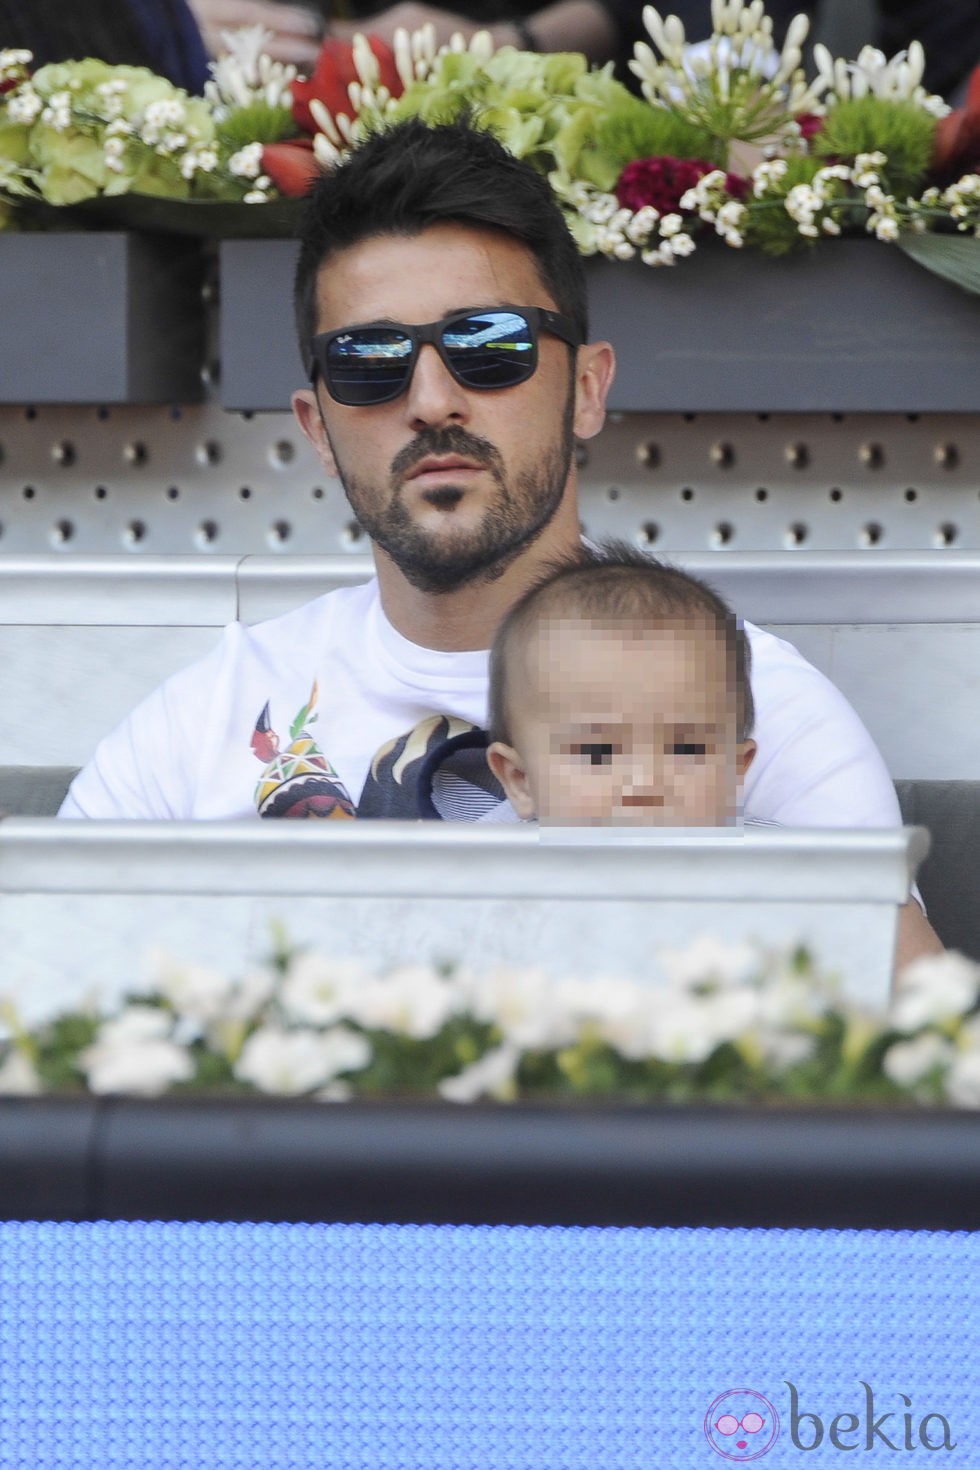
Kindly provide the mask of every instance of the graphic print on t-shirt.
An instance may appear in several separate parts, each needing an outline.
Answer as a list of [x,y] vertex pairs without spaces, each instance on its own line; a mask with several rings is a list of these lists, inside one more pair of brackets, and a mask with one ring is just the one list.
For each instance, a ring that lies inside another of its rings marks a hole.
[[339,776],[313,739],[308,728],[318,719],[314,711],[318,692],[315,680],[308,700],[290,725],[291,742],[285,750],[280,750],[280,738],[271,725],[269,700],[258,715],[251,739],[251,748],[264,767],[255,789],[255,802],[260,816],[264,818],[317,819],[349,819],[355,816],[354,805]]
[[373,757],[357,807],[357,817],[395,819],[417,819],[420,815],[418,803],[418,780],[423,763],[432,751],[452,737],[475,728],[472,723],[453,716],[436,714],[429,716],[404,734],[383,744]]

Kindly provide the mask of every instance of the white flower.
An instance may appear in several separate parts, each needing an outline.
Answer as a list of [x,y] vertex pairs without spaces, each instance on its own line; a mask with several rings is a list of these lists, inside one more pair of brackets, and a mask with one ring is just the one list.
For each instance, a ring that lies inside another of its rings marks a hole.
[[778,1073],[786,1071],[810,1058],[816,1049],[816,1041],[814,1037],[803,1032],[772,1030],[764,1029],[753,1033],[755,1040],[759,1047],[766,1066],[772,1071]]
[[366,1028],[383,1030],[417,1039],[427,1039],[437,1034],[457,1008],[458,992],[455,986],[431,967],[416,965],[399,967],[386,975],[367,980],[350,999],[347,1011],[348,1016]]
[[178,97],[159,98],[147,105],[144,114],[144,123],[145,127],[156,132],[162,132],[169,127],[178,127],[185,121],[186,111],[183,103]]
[[101,1026],[95,1042],[79,1054],[78,1063],[86,1074],[89,1090],[98,1093],[129,1092],[147,1096],[155,1096],[165,1091],[172,1083],[189,1080],[193,1073],[193,1065],[187,1050],[170,1040],[171,1019],[165,1011],[154,1007],[134,1005]]
[[875,219],[874,232],[877,238],[883,241],[892,242],[898,238],[900,232],[897,220],[890,216],[882,216]]
[[694,239],[688,233],[679,233],[672,238],[671,243],[672,249],[674,256],[682,257],[690,255],[695,251],[696,247]]
[[262,166],[263,145],[257,141],[246,145],[231,156],[228,162],[229,171],[235,176],[254,179],[260,174]]
[[660,222],[660,233],[663,238],[667,239],[681,232],[684,226],[684,219],[680,214],[672,213],[663,216]]
[[162,996],[177,1014],[199,1022],[205,1025],[221,1017],[234,989],[234,980],[212,968],[197,964],[178,961],[161,948],[154,948],[149,954],[146,966],[146,987]]
[[[25,85],[10,95],[7,104],[8,117],[14,122],[32,124],[41,112],[44,105],[42,99],[29,85]],[[0,78],[3,74],[0,67]]]
[[717,215],[717,230],[721,232],[739,228],[743,221],[746,211],[745,207],[742,203],[732,200],[721,206]]
[[41,1081],[31,1060],[22,1051],[14,1049],[0,1066],[0,1095],[36,1095],[43,1090]]
[[50,126],[56,131],[64,131],[68,129],[71,123],[71,95],[67,90],[51,95],[47,106],[41,112],[41,121]]
[[963,1026],[957,1041],[957,1048],[945,1080],[945,1089],[948,1100],[956,1106],[972,1108],[980,1107],[980,1028],[975,1020]]
[[217,168],[219,160],[217,152],[211,147],[190,148],[181,158],[180,165],[182,175],[190,180],[196,172],[211,173]]
[[345,1015],[353,1017],[357,994],[369,981],[364,967],[355,960],[332,960],[314,953],[304,952],[291,959],[288,970],[281,984],[280,997],[285,1012],[292,1019],[314,1025],[328,1025]]
[[641,245],[646,241],[657,225],[659,218],[659,213],[653,206],[645,205],[634,213],[625,230],[627,238],[635,245]]
[[296,67],[273,61],[264,48],[273,34],[260,25],[220,33],[226,52],[210,63],[211,79],[205,83],[204,94],[217,120],[222,121],[235,109],[247,107],[260,100],[271,107],[290,106],[289,85],[296,75]]
[[247,1039],[235,1068],[235,1075],[265,1093],[294,1096],[325,1086],[341,1073],[359,1070],[368,1065],[372,1054],[370,1044],[366,1038],[341,1025],[324,1032],[305,1030],[288,1031],[271,1024],[256,1031]]
[[738,984],[751,977],[759,968],[760,956],[755,947],[745,943],[727,945],[710,936],[701,936],[682,949],[661,949],[656,952],[659,961],[672,984],[679,987],[689,987],[706,982],[729,985]]
[[520,1050],[512,1044],[505,1043],[499,1047],[490,1051],[458,1075],[441,1081],[438,1085],[439,1094],[448,1101],[458,1103],[468,1103],[488,1094],[500,1100],[510,1100],[514,1095],[514,1079],[520,1058]]
[[22,68],[29,66],[32,60],[32,54],[30,50],[17,48],[0,49],[0,80],[5,80],[18,74]]
[[496,1024],[505,1040],[524,1050],[561,1047],[575,1040],[575,1025],[561,1004],[561,986],[549,972],[539,967],[520,968],[501,964],[473,981],[468,1005],[477,1020]]
[[753,194],[758,198],[763,196],[771,186],[778,183],[786,174],[788,167],[787,160],[780,158],[769,160],[764,160],[757,165],[752,173]]
[[973,1007],[980,993],[980,967],[959,953],[951,951],[939,956],[925,957],[915,961],[901,972],[896,984],[896,995],[891,1010],[891,1021],[897,1030],[911,1032],[931,1024],[941,1024],[957,1018]]
[[912,1089],[938,1067],[947,1067],[953,1055],[953,1048],[948,1040],[934,1032],[925,1032],[911,1040],[893,1043],[882,1059],[882,1069],[886,1076],[901,1088]]
[[724,989],[699,997],[684,991],[669,988],[658,995],[660,1003],[648,1029],[647,1054],[668,1062],[697,1064],[707,1059],[722,1042],[735,1040],[749,1028],[757,1013],[755,996],[750,989]]

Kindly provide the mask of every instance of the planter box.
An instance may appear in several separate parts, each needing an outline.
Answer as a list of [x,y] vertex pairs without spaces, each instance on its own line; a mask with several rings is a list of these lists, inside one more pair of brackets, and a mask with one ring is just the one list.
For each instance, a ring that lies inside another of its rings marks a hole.
[[203,256],[199,244],[177,238],[95,231],[72,233],[0,234],[0,319],[3,323],[3,351],[0,355],[0,402],[15,404],[135,404],[197,402],[204,396],[201,371],[204,360],[205,316],[202,304]]
[[150,946],[161,945],[175,957],[241,975],[268,953],[274,924],[282,924],[292,946],[355,958],[378,974],[405,962],[452,963],[481,972],[496,964],[539,965],[557,975],[630,977],[655,986],[667,978],[659,952],[684,948],[707,934],[726,945],[757,942],[776,949],[805,944],[825,972],[837,974],[849,999],[872,1008],[885,1005],[890,989],[898,911],[929,842],[923,829],[865,830],[553,829],[511,824],[374,821],[348,822],[59,822],[45,817],[10,817],[0,824],[0,951],[16,956],[12,976],[26,1020],[37,1021],[95,987],[105,1002],[139,982]]
[[0,1100],[0,1219],[117,1219],[597,1226],[932,1229],[980,1230],[980,1131],[975,1114],[926,1109],[645,1107],[602,1104],[471,1106],[413,1102],[326,1104],[265,1099],[169,1098],[150,1100],[81,1097]]
[[[709,241],[673,268],[652,269],[639,263],[587,262],[593,337],[612,340],[620,364],[609,405],[613,411],[694,412],[973,412],[980,409],[980,301],[914,263],[897,248],[861,239],[826,242],[813,253],[778,261]],[[280,241],[225,241],[221,247],[222,315],[221,319],[222,403],[230,409],[283,409],[304,379],[295,342],[292,301],[295,243]]]

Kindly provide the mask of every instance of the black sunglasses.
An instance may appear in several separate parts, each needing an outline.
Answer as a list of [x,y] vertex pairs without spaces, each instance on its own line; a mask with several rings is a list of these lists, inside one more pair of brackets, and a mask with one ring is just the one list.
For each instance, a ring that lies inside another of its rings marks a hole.
[[537,366],[538,333],[544,328],[576,349],[583,338],[569,318],[546,309],[504,306],[487,310],[455,312],[434,323],[412,325],[379,322],[319,334],[312,341],[309,371],[312,382],[320,374],[330,395],[341,404],[352,406],[376,405],[393,400],[407,391],[422,344],[432,344],[456,381],[466,388],[491,390],[511,387],[530,379]]

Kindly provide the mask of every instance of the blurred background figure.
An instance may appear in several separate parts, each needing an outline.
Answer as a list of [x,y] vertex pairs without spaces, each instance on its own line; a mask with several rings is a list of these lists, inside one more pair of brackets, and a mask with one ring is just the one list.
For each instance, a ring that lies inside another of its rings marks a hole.
[[[536,0],[500,0],[491,6],[452,0],[447,5],[409,0],[381,6],[371,0],[308,0],[308,4],[273,0],[86,0],[74,5],[55,0],[0,0],[0,45],[32,50],[37,64],[94,55],[108,62],[145,65],[191,92],[200,92],[207,75],[207,58],[222,52],[221,32],[261,23],[271,34],[266,49],[274,59],[295,64],[301,73],[311,72],[324,33],[349,40],[355,31],[369,29],[390,43],[397,26],[413,30],[430,21],[441,44],[458,30],[468,37],[478,29],[489,28],[496,44],[546,51],[579,50],[597,64],[613,59],[622,80],[632,82],[627,66],[635,41],[643,37],[643,0],[555,0],[543,6]],[[961,101],[970,71],[980,60],[980,2],[974,0],[808,0],[766,0],[778,46],[793,15],[804,10],[814,23],[811,38],[822,39],[837,54],[852,56],[869,41],[891,56],[919,38],[926,52],[925,88],[956,102]],[[690,40],[702,39],[711,32],[710,0],[663,0],[660,12],[680,15]]]
[[[311,70],[319,39],[327,28],[340,39],[350,39],[356,30],[368,28],[390,43],[397,26],[413,30],[430,21],[441,44],[458,30],[468,37],[477,29],[489,28],[497,45],[512,45],[543,51],[571,50],[585,53],[594,64],[613,59],[623,80],[631,80],[626,67],[636,40],[643,38],[642,11],[645,0],[557,0],[542,6],[538,0],[502,0],[491,6],[457,0],[444,4],[418,0],[397,0],[396,4],[379,5],[369,0],[311,0],[307,6],[268,0],[189,0],[210,53],[220,50],[220,30],[261,22],[273,32],[270,55]],[[891,56],[918,38],[926,49],[927,67],[924,83],[928,90],[958,101],[971,68],[980,61],[980,4],[975,0],[836,0],[766,0],[778,46],[792,17],[803,10],[813,20],[812,38],[822,39],[838,54],[854,56],[863,44],[872,43]],[[658,9],[681,16],[690,39],[702,39],[711,32],[710,0],[664,0]]]
[[35,68],[52,62],[96,57],[112,64],[143,65],[193,94],[201,91],[208,75],[206,51],[196,18],[184,0],[67,0],[0,0],[0,47],[31,50]]

